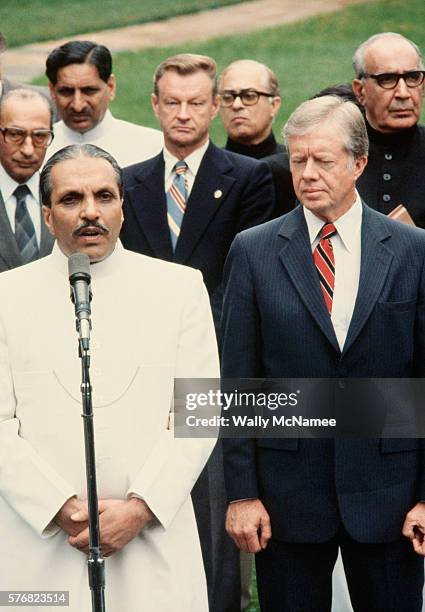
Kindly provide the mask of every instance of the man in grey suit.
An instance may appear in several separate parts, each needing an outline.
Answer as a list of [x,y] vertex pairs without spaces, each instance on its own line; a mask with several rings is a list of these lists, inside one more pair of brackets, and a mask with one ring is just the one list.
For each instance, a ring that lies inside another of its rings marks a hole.
[[47,147],[53,139],[52,124],[52,112],[48,102],[40,93],[30,89],[20,88],[11,91],[0,99],[0,272],[22,265],[49,254],[52,248],[54,239],[48,231],[42,218],[39,189],[39,170],[44,160]]

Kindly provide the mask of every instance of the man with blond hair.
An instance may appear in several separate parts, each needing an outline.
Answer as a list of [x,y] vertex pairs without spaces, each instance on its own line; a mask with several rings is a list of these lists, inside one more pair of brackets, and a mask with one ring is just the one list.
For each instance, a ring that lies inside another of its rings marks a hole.
[[[221,371],[228,378],[336,379],[324,404],[327,411],[355,419],[358,407],[350,401],[355,379],[393,379],[425,376],[425,268],[424,264],[425,234],[417,229],[386,218],[362,202],[354,186],[367,164],[368,140],[362,113],[355,105],[330,95],[305,102],[291,115],[284,129],[295,190],[301,206],[279,219],[241,233],[231,247],[225,273],[224,330]],[[224,440],[225,475],[229,503],[226,527],[240,549],[255,553],[261,611],[298,610],[305,612],[330,612],[332,597],[332,571],[340,548],[354,611],[419,612],[422,604],[423,560],[414,551],[425,554],[425,487],[422,442],[413,438],[372,437],[343,437],[312,439],[311,431],[294,437]],[[371,422],[375,416],[375,404],[368,413]]]

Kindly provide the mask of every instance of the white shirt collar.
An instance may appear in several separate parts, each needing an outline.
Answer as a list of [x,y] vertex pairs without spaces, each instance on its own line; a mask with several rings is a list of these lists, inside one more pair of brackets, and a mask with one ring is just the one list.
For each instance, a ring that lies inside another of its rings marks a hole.
[[[346,213],[340,217],[333,223],[342,242],[347,250],[351,252],[354,246],[357,232],[361,230],[362,216],[362,206],[360,197],[356,189],[356,199],[354,203]],[[308,228],[310,243],[313,244],[318,238],[319,233],[325,222],[308,209],[303,206],[303,210]]]
[[[210,143],[209,138],[205,143],[186,157],[184,159],[188,166],[188,168],[195,178],[198,171],[204,155]],[[173,171],[175,165],[179,160],[175,156],[171,154],[164,145],[163,153],[165,166],[165,181],[170,176]]]
[[[6,171],[0,163],[0,186],[1,192],[4,202],[5,202],[12,196],[14,191],[19,185]],[[39,172],[37,171],[25,184],[27,185],[34,199],[38,202],[40,201],[39,186]]]
[[89,142],[96,140],[102,137],[110,131],[114,119],[109,109],[107,110],[101,122],[100,122],[93,128],[83,133],[80,133],[68,127],[62,119],[63,128],[64,132],[68,139],[76,140],[82,143]]

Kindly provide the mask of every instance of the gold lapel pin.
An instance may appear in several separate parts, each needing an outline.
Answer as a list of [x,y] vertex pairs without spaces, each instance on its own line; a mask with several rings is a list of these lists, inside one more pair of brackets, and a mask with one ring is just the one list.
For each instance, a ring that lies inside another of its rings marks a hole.
[[218,199],[223,195],[221,189],[220,191],[219,189],[214,192],[214,198],[217,199]]

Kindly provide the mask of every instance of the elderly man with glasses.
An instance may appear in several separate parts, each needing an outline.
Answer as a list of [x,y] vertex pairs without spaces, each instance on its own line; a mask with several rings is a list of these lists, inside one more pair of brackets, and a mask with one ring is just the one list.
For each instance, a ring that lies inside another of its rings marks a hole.
[[295,199],[285,146],[277,142],[273,133],[272,126],[281,105],[279,82],[273,71],[265,64],[252,60],[236,60],[226,67],[219,79],[219,90],[221,97],[221,119],[228,137],[225,148],[230,151],[258,159],[264,159],[271,169],[276,193],[276,203],[274,216],[278,216],[292,209]]
[[0,272],[16,267],[47,255],[51,252],[54,240],[45,225],[42,217],[39,188],[39,170],[44,160],[47,148],[53,139],[52,124],[52,110],[46,98],[34,90],[22,88],[13,90],[1,98],[0,107]]
[[386,214],[390,213],[401,204],[406,208],[416,225],[425,228],[425,127],[418,124],[421,112],[425,73],[420,51],[416,44],[397,33],[385,32],[373,36],[359,46],[354,55],[353,62],[356,77],[353,81],[353,90],[364,109],[370,143],[369,162],[357,185],[361,196],[375,209]]

